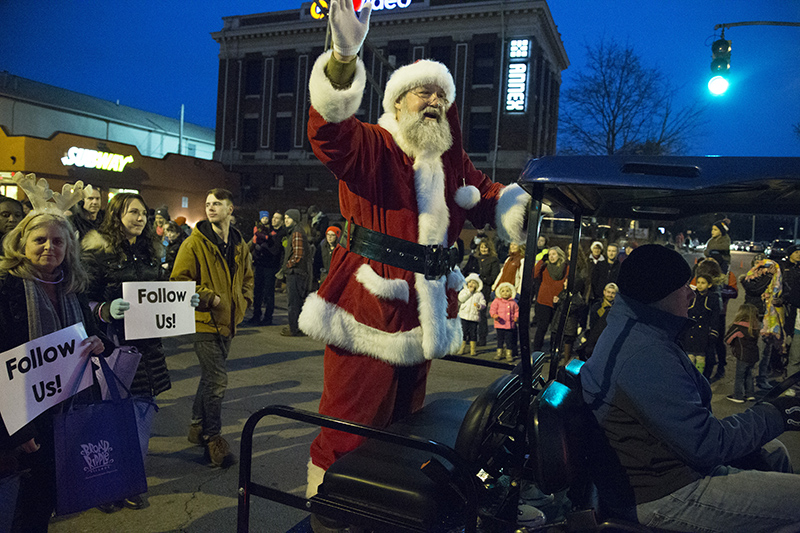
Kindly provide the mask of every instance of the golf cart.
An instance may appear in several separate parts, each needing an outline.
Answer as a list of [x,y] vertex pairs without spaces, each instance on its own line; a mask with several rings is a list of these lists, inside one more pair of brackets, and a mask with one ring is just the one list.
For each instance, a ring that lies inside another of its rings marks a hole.
[[[578,375],[581,362],[574,360],[561,365],[559,346],[568,311],[556,326],[549,353],[531,353],[529,328],[519,328],[521,362],[517,367],[503,363],[449,355],[448,360],[508,369],[508,373],[489,386],[472,402],[456,399],[439,399],[387,429],[374,428],[286,406],[270,405],[252,415],[244,426],[241,445],[238,532],[250,531],[250,498],[259,496],[355,527],[353,531],[399,532],[625,531],[654,531],[641,525],[605,518],[595,482],[588,474],[594,451],[588,443],[604,440],[593,417],[583,403]],[[518,182],[533,196],[527,220],[540,222],[543,203],[573,215],[572,248],[578,250],[584,217],[670,221],[707,212],[795,214],[800,204],[800,158],[583,156],[577,157],[548,157],[529,161]],[[369,438],[362,446],[339,459],[326,473],[316,495],[308,499],[261,484],[252,479],[253,432],[259,421],[270,415],[353,433]],[[552,497],[553,508],[536,517],[519,515],[520,492],[532,486]],[[525,262],[520,302],[520,324],[530,323],[534,261]],[[527,256],[534,257],[541,224],[528,224]],[[572,293],[578,253],[572,253],[567,292]],[[794,376],[769,393],[767,399],[775,397],[800,378]],[[567,508],[558,509],[558,502],[567,502]]]

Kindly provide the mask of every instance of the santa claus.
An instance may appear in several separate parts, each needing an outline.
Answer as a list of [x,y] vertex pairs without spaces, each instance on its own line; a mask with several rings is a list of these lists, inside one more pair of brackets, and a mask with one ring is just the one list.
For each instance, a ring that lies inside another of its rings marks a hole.
[[[357,17],[351,0],[333,0],[329,11],[334,49],[321,55],[313,67],[309,85],[311,104],[308,133],[314,152],[339,180],[339,206],[348,226],[344,243],[333,252],[329,275],[318,291],[307,297],[298,323],[305,333],[326,343],[324,362],[324,388],[319,413],[381,427],[422,407],[430,362],[458,349],[461,339],[457,293],[465,281],[455,264],[461,259],[450,252],[467,219],[479,229],[489,222],[508,241],[523,242],[522,228],[529,195],[516,185],[504,187],[474,168],[462,145],[461,130],[455,105],[455,85],[449,70],[439,62],[422,60],[395,70],[386,84],[383,101],[384,112],[377,125],[364,123],[353,116],[360,107],[366,81],[365,66],[357,56],[367,32],[371,5],[366,3]],[[311,447],[307,496],[315,494],[326,469],[339,457],[359,445],[363,438],[323,428]]]

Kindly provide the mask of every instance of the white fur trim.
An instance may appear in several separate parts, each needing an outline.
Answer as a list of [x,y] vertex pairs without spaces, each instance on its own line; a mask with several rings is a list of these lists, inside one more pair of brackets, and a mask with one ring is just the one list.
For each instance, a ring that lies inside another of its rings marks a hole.
[[449,211],[446,204],[444,191],[445,177],[441,157],[418,157],[414,162],[416,195],[418,211],[418,243],[425,245],[446,245],[447,232],[449,224]]
[[495,220],[498,236],[504,241],[508,242],[525,243],[525,238],[523,227],[527,205],[531,198],[529,194],[525,191],[517,184],[511,184],[502,190],[497,201]]
[[456,95],[455,85],[451,74],[444,64],[430,60],[420,60],[396,69],[392,74],[386,84],[384,92],[383,104],[384,112],[394,114],[395,110],[394,105],[401,96],[411,89],[426,84],[435,84],[444,90],[448,103],[447,108],[454,102]]
[[317,494],[319,485],[322,484],[324,477],[326,471],[316,465],[315,466],[310,458],[307,467],[307,476],[306,499],[310,498]]
[[472,209],[476,205],[477,205],[481,198],[479,189],[471,184],[467,186],[463,186],[458,188],[455,195],[455,203],[466,210]]
[[[438,344],[447,345],[447,349],[439,353],[423,354],[423,327],[419,326],[409,331],[390,333],[359,323],[351,314],[334,304],[325,301],[315,292],[306,298],[298,321],[301,330],[316,339],[358,354],[364,354],[397,366],[410,366],[422,363],[428,359],[439,358],[459,348],[462,336],[461,326],[459,318],[447,319],[444,312],[437,318],[437,322],[443,322],[447,325],[436,329],[445,333],[447,340],[441,340]],[[443,306],[446,301],[442,295]]]
[[409,299],[409,289],[408,282],[402,279],[386,279],[377,274],[367,263],[360,265],[356,273],[356,280],[363,285],[365,289],[376,297],[387,300],[401,300],[407,303]]
[[366,73],[364,65],[360,58],[356,59],[356,71],[354,79],[350,87],[341,91],[334,88],[323,70],[333,52],[329,50],[318,57],[313,67],[309,82],[309,91],[311,104],[328,123],[339,123],[354,115],[360,106],[366,82]]
[[[422,343],[423,353],[426,360],[436,359],[454,351],[460,346],[460,339],[456,338],[454,343],[451,327],[450,320],[445,319],[447,312],[447,300],[445,292],[447,280],[443,277],[437,280],[427,280],[423,274],[415,273],[415,287],[418,297],[419,322],[423,324],[422,333]],[[460,328],[460,319],[456,319],[458,325]]]
[[447,283],[446,287],[453,290],[458,291],[465,285],[466,281],[463,274],[457,265],[447,276]]

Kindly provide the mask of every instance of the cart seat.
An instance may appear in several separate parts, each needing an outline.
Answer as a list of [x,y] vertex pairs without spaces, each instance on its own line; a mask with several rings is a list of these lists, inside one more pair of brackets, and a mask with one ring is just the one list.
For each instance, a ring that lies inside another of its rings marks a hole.
[[[445,475],[429,476],[421,471],[421,466],[433,458],[431,453],[369,438],[358,448],[343,456],[328,469],[313,501],[328,509],[335,508],[348,511],[351,515],[381,517],[384,521],[381,531],[436,531],[435,523],[446,529],[463,521],[465,514],[464,501],[451,481],[453,466],[442,457],[436,457],[445,468]],[[494,427],[516,412],[517,406],[514,401],[521,389],[519,376],[510,374],[500,378],[488,388],[473,402],[457,399],[440,399],[432,402],[419,411],[392,425],[387,429],[393,433],[418,437],[435,441],[453,448],[470,466],[469,476],[476,474],[482,467],[476,463],[487,451],[486,446],[501,445],[506,436],[491,432]]]

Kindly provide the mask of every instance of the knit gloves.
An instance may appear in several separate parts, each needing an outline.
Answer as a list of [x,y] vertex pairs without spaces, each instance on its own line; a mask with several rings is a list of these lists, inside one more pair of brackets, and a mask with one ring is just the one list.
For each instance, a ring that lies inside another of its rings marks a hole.
[[791,430],[796,431],[800,431],[800,397],[781,396],[768,402],[778,409],[783,417],[784,421],[784,430],[787,431]]

